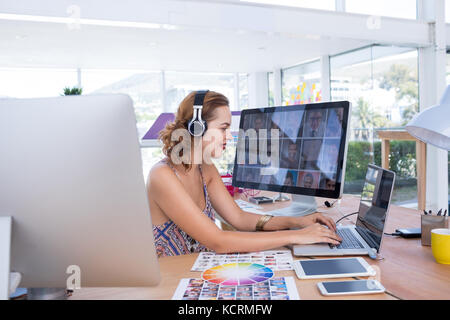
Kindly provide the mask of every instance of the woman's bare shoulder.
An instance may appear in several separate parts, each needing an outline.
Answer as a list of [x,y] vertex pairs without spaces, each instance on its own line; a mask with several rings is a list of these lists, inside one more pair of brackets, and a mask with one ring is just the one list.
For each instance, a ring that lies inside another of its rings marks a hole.
[[168,178],[174,175],[174,173],[172,169],[165,163],[161,161],[153,165],[148,174],[148,184],[162,183],[163,182]]
[[207,183],[211,182],[214,179],[220,178],[220,175],[216,167],[212,162],[211,164],[203,163],[202,166],[202,171],[204,175],[204,177]]

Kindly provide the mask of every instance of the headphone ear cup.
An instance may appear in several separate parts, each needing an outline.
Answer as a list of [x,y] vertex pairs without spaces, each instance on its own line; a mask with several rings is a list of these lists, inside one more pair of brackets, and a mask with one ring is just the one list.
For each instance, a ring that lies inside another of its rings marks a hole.
[[193,136],[203,136],[203,135],[206,130],[206,123],[205,121],[193,120],[188,125],[188,129],[189,133]]

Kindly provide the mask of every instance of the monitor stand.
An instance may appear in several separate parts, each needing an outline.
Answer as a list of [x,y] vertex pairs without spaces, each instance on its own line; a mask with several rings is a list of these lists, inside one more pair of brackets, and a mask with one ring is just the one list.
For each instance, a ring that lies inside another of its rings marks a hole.
[[[11,243],[12,235],[12,217],[8,216],[0,216],[0,300],[8,300],[10,296],[18,287],[21,279],[20,273],[14,272],[10,272]],[[66,290],[63,288],[34,288],[28,290],[27,300],[35,299],[37,300],[48,299],[65,299]]]
[[293,194],[292,197],[292,202],[290,206],[283,208],[266,212],[275,216],[302,216],[310,214],[316,212],[317,206],[314,196],[309,196]]
[[65,288],[28,288],[27,291],[27,300],[66,300],[67,298],[67,292]]
[[10,291],[10,260],[11,244],[12,222],[12,217],[8,216],[0,216],[0,300],[8,300]]
[[285,194],[284,194],[280,192],[277,197],[276,197],[272,200],[276,202],[289,201],[290,199],[290,197]]

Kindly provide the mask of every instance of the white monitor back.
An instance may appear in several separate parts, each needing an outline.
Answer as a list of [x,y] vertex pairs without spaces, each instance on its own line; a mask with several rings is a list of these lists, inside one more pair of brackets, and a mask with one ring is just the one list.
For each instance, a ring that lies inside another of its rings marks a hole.
[[155,252],[150,213],[143,174],[135,117],[131,99],[125,95],[94,95],[33,99],[0,99],[0,216],[13,216],[11,270],[22,273],[21,287],[66,287],[68,277],[67,268],[74,265],[80,268],[81,287],[122,286],[155,286],[160,278],[157,258]]

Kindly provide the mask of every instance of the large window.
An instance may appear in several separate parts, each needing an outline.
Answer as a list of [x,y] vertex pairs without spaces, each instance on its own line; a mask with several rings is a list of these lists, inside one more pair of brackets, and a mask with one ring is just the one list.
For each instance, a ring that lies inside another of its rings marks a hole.
[[53,97],[62,95],[64,87],[72,87],[76,86],[78,82],[77,71],[74,69],[56,69],[24,68],[0,68],[0,97],[23,98]]
[[[222,93],[229,98],[231,109],[236,110],[248,107],[248,79],[247,74],[232,74],[172,72],[148,71],[141,70],[83,69],[78,73],[76,69],[1,68],[0,68],[0,98],[19,98],[54,97],[62,95],[64,87],[73,87],[78,86],[80,81],[83,89],[83,94],[97,94],[120,93],[127,94],[132,98],[136,116],[139,137],[142,137],[153,124],[155,119],[163,112],[175,112],[180,102],[191,90],[208,89]],[[152,165],[162,158],[161,148],[142,148],[143,170],[145,177]],[[232,156],[235,146],[231,144],[223,159],[218,161],[219,169],[224,172],[231,167],[229,163],[234,161]],[[239,88],[239,99],[235,100],[235,88]],[[237,78],[238,84],[234,85]]]
[[175,112],[177,109],[179,104],[182,100],[189,92],[197,90],[207,89],[221,93],[225,95],[229,99],[231,108],[237,110],[239,107],[234,105],[234,75],[229,73],[224,74],[206,73],[174,72],[165,72],[165,78],[166,82],[165,86],[166,90],[165,97],[167,109],[168,112]]
[[446,23],[450,23],[450,0],[446,0],[445,3],[445,19]]
[[[446,81],[447,85],[450,85],[450,52],[448,52],[446,56]],[[448,180],[449,200],[450,202],[450,152],[448,152]],[[449,12],[450,8],[450,1],[447,0],[446,3],[447,12]]]
[[242,73],[238,75],[239,82],[238,87],[239,85],[239,108],[240,110],[248,108],[249,104],[248,79],[248,74]]
[[153,72],[126,70],[98,70],[82,69],[82,81],[83,93],[89,94],[102,93],[122,93],[127,94],[132,98],[135,110],[137,121],[137,126],[141,138],[153,123],[157,116],[163,111],[161,89],[160,72]]
[[[352,126],[353,130],[381,127],[403,127],[418,110],[418,84],[417,51],[407,48],[380,46],[372,46],[363,49],[331,57],[330,61],[331,75],[331,100],[350,100],[353,104],[354,117],[352,119]],[[367,134],[356,131],[356,135],[363,138],[367,138]]]
[[378,1],[370,0],[345,0],[345,6],[347,12],[352,13],[364,14],[374,16],[384,16],[400,18],[411,19],[416,19],[417,16],[416,11],[416,0],[376,0]]
[[[83,93],[89,94],[104,93],[120,93],[127,94],[132,98],[137,121],[137,126],[139,137],[142,137],[152,125],[154,121],[163,110],[161,88],[161,72],[154,72],[130,70],[102,70],[82,69],[82,81]],[[162,156],[161,148],[141,148],[144,175],[146,176],[150,169]]]
[[446,81],[447,85],[450,85],[450,50],[449,50],[446,56]]
[[[372,46],[366,48],[330,57],[331,83],[331,100],[349,100],[352,104],[351,132],[348,153],[344,192],[351,193],[359,193],[362,188],[362,183],[368,163],[381,164],[381,143],[377,136],[377,130],[390,129],[401,129],[418,111],[418,62],[417,49],[386,46]],[[391,141],[390,168],[397,173],[397,180],[393,200],[397,204],[412,205],[417,202],[417,194],[415,164],[415,143],[408,141]]]
[[319,0],[321,1],[313,0],[240,0],[243,2],[247,2],[263,4],[268,4],[286,6],[299,7],[316,9],[327,10],[335,10],[336,6],[335,5],[335,0]]
[[274,85],[275,87],[274,78],[274,72],[269,72],[268,75],[268,92],[269,102],[269,106],[274,106]]
[[291,105],[318,102],[322,100],[321,93],[321,87],[320,83],[321,77],[320,61],[316,60],[311,62],[306,63],[282,70],[282,97],[283,105]]

